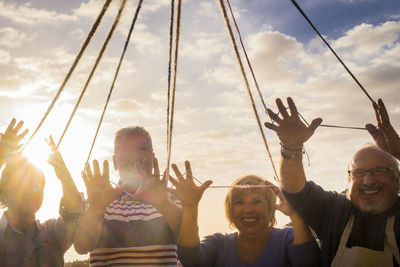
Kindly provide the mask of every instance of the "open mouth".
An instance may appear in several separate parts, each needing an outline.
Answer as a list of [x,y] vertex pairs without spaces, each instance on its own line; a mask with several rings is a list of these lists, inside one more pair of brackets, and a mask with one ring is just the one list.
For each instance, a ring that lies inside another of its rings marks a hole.
[[381,193],[381,189],[379,188],[376,188],[372,189],[360,189],[360,192],[364,195],[370,196],[378,194],[380,191]]
[[256,217],[242,217],[241,220],[242,222],[247,223],[254,223],[258,220],[257,219]]

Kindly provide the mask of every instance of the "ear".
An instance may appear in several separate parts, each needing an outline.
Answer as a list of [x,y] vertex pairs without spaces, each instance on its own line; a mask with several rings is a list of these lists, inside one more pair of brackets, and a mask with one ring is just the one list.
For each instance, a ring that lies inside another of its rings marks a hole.
[[113,156],[113,162],[114,170],[118,170],[118,167],[115,154]]

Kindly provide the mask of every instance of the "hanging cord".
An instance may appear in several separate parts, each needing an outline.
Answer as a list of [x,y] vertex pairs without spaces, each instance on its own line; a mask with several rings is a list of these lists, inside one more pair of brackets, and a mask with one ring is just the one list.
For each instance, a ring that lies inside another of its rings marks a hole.
[[247,62],[247,64],[249,68],[253,79],[259,96],[264,108],[265,113],[268,114],[267,111],[267,107],[264,101],[264,99],[260,89],[256,78],[250,61],[242,39],[241,33],[237,24],[230,2],[230,0],[227,0],[227,2],[231,16],[235,26],[236,31],[238,35],[241,46]]
[[58,148],[61,143],[64,136],[80,103],[87,88],[99,63],[102,58],[103,54],[106,49],[109,42],[118,23],[120,19],[123,10],[125,6],[126,0],[122,0],[121,5],[118,11],[118,13],[111,28],[107,37],[100,51],[93,67],[90,73],[82,91],[79,97],[71,114],[68,122],[58,142],[57,147]]
[[298,10],[303,16],[310,25],[322,40],[328,47],[342,65],[346,70],[348,73],[358,85],[364,93],[369,99],[372,103],[376,105],[376,103],[371,97],[366,90],[353,74],[341,59],[336,53],[334,50],[320,33],[316,27],[313,24],[302,9],[300,7],[295,0],[291,0],[291,1]]
[[52,101],[43,117],[38,125],[24,146],[21,150],[23,150],[33,138],[39,130],[46,119],[50,112],[53,108],[60,95],[80,60],[85,50],[89,44],[99,25],[101,21],[111,2],[111,0],[107,0],[103,6],[103,7],[93,26],[74,61],[62,83],[56,95]]
[[[171,79],[172,51],[173,46],[174,28],[174,24],[175,4],[175,0],[171,0],[170,17],[170,21],[169,40],[169,44],[168,63],[168,67],[167,88],[167,139],[167,158],[168,156],[169,150],[169,146],[170,124],[170,99],[171,83]],[[166,173],[168,173],[167,176],[166,183],[168,182],[169,174],[169,163],[167,163],[167,169]]]
[[[243,43],[240,30],[238,26],[233,12],[231,7],[230,0],[225,0],[227,1],[231,16],[235,26],[236,31],[239,37],[240,43],[244,54],[246,58],[247,63],[252,75],[255,84],[258,92],[258,94],[265,110],[266,114],[268,114],[266,105],[262,94],[260,89],[256,78],[250,61],[245,47]],[[335,128],[348,129],[365,130],[367,129],[359,127],[343,126],[331,125],[325,124],[321,124],[320,127],[326,127]],[[309,126],[309,124],[308,123],[300,113],[298,113],[305,123]]]
[[223,0],[219,0],[220,6],[225,22],[232,44],[235,54],[237,60],[246,86],[246,88],[250,98],[252,107],[255,115],[258,126],[262,136],[263,141],[265,145],[274,173],[274,180],[279,181],[278,175],[269,148],[260,120],[255,104],[250,88],[249,84],[240,56],[238,49],[236,45],[235,38],[233,34],[227,14],[225,6]]
[[181,16],[181,12],[182,0],[178,0],[177,11],[176,21],[175,34],[175,48],[174,52],[173,71],[172,90],[170,98],[170,111],[169,130],[167,138],[167,158],[166,183],[169,179],[169,170],[171,155],[172,140],[173,128],[174,114],[175,100],[176,84],[177,76],[178,54],[179,48],[180,26]]
[[118,76],[121,65],[128,47],[131,36],[132,33],[140,10],[142,5],[143,0],[139,0],[137,8],[133,19],[131,24],[127,38],[125,42],[122,54],[121,54],[119,62],[116,70],[114,76],[110,90],[105,104],[103,110],[94,138],[88,155],[85,166],[88,164],[91,154],[97,138],[98,133],[100,129],[105,113],[110,99],[113,91],[116,80]]

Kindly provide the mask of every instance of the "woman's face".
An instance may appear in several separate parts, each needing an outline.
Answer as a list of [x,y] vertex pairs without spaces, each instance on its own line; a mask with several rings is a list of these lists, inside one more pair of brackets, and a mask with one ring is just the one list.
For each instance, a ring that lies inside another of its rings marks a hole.
[[265,231],[268,227],[268,225],[270,218],[267,218],[268,210],[268,204],[266,199],[264,195],[260,192],[249,192],[244,194],[240,195],[233,200],[233,213],[232,219],[234,226],[238,229],[241,234],[247,234],[249,235],[258,234]]

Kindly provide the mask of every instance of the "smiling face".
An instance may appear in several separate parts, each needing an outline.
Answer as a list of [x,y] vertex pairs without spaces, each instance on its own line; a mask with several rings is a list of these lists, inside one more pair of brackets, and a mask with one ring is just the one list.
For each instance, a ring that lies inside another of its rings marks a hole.
[[154,154],[147,138],[142,134],[137,133],[133,134],[123,135],[118,138],[115,143],[115,152],[113,158],[114,166],[116,170],[118,170],[122,183],[130,183],[133,187],[137,187],[139,182],[143,179],[138,172],[138,168],[142,168],[147,174],[151,174],[152,171]]
[[[233,188],[230,189],[225,198],[225,210],[226,216],[230,224],[239,230],[239,234],[251,235],[255,235],[263,233],[270,227],[274,226],[276,221],[275,218],[275,210],[276,194],[269,188],[264,187],[252,188]],[[268,183],[268,182],[258,176],[251,175],[238,178],[232,185],[262,185]]]
[[[352,202],[358,209],[364,212],[374,214],[379,214],[384,212],[391,208],[395,203],[398,197],[398,190],[399,186],[398,181],[398,172],[389,171],[389,173],[372,176],[370,172],[367,172],[363,177],[349,177],[350,181],[349,188],[349,195]],[[349,169],[368,169],[378,167],[385,167],[394,168],[397,164],[395,159],[392,156],[375,146],[367,146],[367,147],[360,149],[354,156]]]
[[267,218],[268,214],[268,205],[267,201],[262,193],[258,192],[250,192],[237,196],[233,201],[233,211],[232,222],[234,226],[238,229],[241,234],[252,235],[263,232],[268,228],[270,218]]

